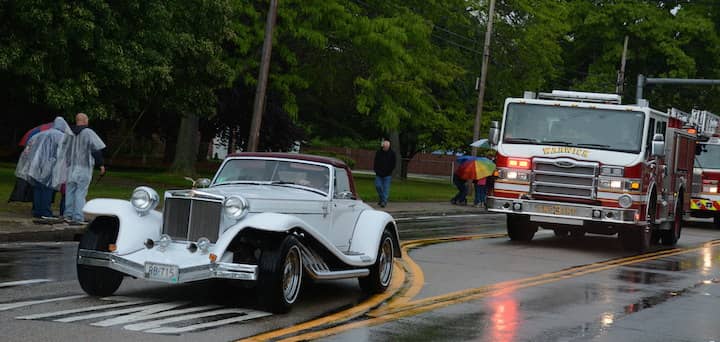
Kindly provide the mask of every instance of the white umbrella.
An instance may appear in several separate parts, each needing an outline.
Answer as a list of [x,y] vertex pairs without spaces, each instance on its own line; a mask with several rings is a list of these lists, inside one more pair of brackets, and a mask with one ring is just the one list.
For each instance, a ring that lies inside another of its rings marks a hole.
[[488,139],[480,139],[470,144],[471,147],[484,148],[491,148]]

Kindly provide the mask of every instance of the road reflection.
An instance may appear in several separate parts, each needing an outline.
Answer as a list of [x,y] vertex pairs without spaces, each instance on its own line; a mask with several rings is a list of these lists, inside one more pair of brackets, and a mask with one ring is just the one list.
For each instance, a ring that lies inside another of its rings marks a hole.
[[514,341],[518,324],[519,315],[518,306],[516,299],[512,297],[506,296],[492,301],[490,304],[492,312],[491,321],[491,341],[503,342]]

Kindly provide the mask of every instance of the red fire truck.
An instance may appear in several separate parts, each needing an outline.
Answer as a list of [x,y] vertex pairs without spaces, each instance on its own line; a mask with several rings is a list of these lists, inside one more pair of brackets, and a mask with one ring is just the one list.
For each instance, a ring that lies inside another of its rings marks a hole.
[[720,193],[718,193],[718,187],[720,179],[720,117],[707,111],[693,110],[691,116],[693,120],[705,125],[699,125],[698,132],[701,138],[699,142],[699,153],[696,157],[695,162],[692,196],[690,206],[690,213],[692,217],[708,218],[713,217],[715,228],[720,228]]
[[644,251],[654,243],[675,245],[681,234],[683,213],[689,209],[697,134],[696,124],[687,113],[674,109],[664,112],[652,109],[646,104],[622,105],[619,95],[563,91],[548,93],[526,93],[524,98],[508,98],[505,103],[502,127],[495,121],[490,130],[490,141],[498,147],[496,161],[498,172],[493,195],[488,198],[487,204],[490,211],[507,214],[507,232],[511,240],[530,241],[539,228],[554,230],[555,236],[581,236],[587,233],[610,235],[618,234],[622,245],[628,249]]

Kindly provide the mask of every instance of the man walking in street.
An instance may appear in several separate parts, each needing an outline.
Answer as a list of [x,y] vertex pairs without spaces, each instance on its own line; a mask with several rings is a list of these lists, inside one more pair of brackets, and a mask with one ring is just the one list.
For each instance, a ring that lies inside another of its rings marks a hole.
[[91,182],[94,165],[99,165],[101,176],[105,174],[105,169],[102,155],[102,151],[106,146],[102,140],[93,130],[88,127],[89,120],[86,114],[79,112],[76,116],[76,124],[72,129],[75,136],[67,156],[68,175],[67,179],[65,203],[65,219],[72,225],[85,225],[83,210],[89,186]]
[[389,195],[392,173],[395,167],[396,161],[395,153],[390,147],[390,141],[384,138],[380,149],[376,152],[374,160],[375,184],[379,199],[378,205],[384,208],[387,204]]

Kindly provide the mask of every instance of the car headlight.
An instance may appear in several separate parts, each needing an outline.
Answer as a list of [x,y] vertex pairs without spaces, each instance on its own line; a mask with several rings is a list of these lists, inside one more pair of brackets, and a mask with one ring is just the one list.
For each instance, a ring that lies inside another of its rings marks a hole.
[[135,189],[132,194],[130,201],[132,205],[140,215],[144,215],[156,208],[159,202],[159,197],[156,191],[149,187],[142,186]]
[[226,198],[223,204],[223,210],[226,216],[238,220],[245,216],[249,210],[249,204],[245,198],[238,196],[231,196]]

